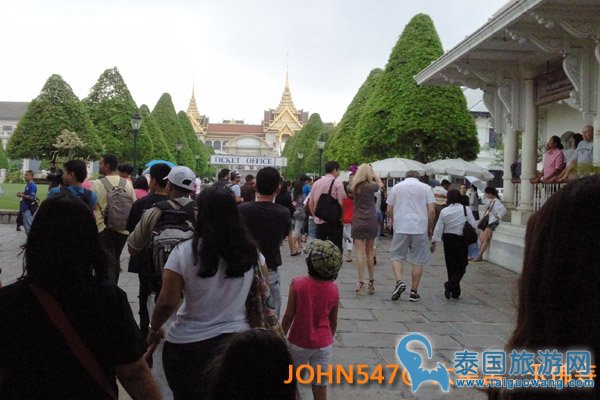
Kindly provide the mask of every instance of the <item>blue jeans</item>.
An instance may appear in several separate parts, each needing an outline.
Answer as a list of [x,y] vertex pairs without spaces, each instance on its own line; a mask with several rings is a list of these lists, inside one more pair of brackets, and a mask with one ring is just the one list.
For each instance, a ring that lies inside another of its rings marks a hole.
[[275,311],[278,317],[280,316],[280,312],[282,303],[280,285],[280,276],[278,270],[269,270],[268,282],[270,291],[270,294],[273,301]]
[[25,230],[26,236],[29,233],[33,219],[33,216],[30,210],[25,210],[27,211],[23,211],[23,225]]

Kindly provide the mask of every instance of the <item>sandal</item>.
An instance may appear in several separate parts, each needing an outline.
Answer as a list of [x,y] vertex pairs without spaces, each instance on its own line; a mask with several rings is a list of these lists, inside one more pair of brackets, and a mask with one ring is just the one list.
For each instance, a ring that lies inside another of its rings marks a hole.
[[370,279],[369,281],[368,290],[368,294],[370,295],[374,294],[375,289],[374,288],[374,279]]
[[346,259],[346,262],[353,262],[353,260],[351,259]]
[[361,281],[358,281],[357,283],[356,290],[356,294],[359,295],[363,295],[365,290],[364,285],[365,287],[365,282]]
[[299,251],[295,252],[294,252],[289,255],[291,256],[297,256],[301,254],[301,252]]

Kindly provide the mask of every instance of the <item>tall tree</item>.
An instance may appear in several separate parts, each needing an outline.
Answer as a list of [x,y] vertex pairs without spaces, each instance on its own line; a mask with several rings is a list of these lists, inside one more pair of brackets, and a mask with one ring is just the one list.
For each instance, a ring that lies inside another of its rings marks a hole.
[[60,134],[65,129],[75,133],[87,145],[73,152],[73,157],[98,157],[102,151],[103,147],[85,107],[77,97],[71,88],[60,75],[53,74],[46,82],[38,97],[32,100],[9,141],[7,148],[8,155],[13,159],[24,158],[33,158],[46,159],[50,158],[51,152],[56,150],[53,145]]
[[153,145],[152,152],[150,159],[157,159],[176,162],[175,158],[173,155],[175,149],[171,151],[162,132],[151,113],[148,106],[144,104],[140,107],[140,111],[143,121],[141,129],[146,131],[151,139]]
[[165,138],[169,148],[176,157],[178,153],[176,149],[177,143],[181,143],[182,147],[180,154],[179,161],[181,165],[185,165],[193,168],[195,163],[190,146],[187,142],[180,122],[174,107],[170,94],[164,93],[161,97],[152,111],[152,115]]
[[[177,115],[179,120],[185,137],[193,154],[194,159],[194,164],[191,165],[198,176],[209,176],[214,175],[215,171],[213,167],[209,164],[211,155],[208,149],[197,137],[193,127],[187,115],[184,111],[180,111]],[[199,157],[197,161],[195,156]],[[198,168],[195,168],[197,164]]]
[[8,169],[9,167],[9,163],[7,155],[1,142],[0,144],[0,169]]
[[[133,161],[133,151],[134,143],[131,125],[131,117],[137,111],[137,107],[122,77],[117,68],[113,67],[104,71],[90,91],[89,95],[83,101],[102,141],[106,151],[115,154],[119,160]],[[149,160],[153,152],[153,144],[147,129],[144,129],[144,121],[138,137],[137,155],[138,165],[142,164],[145,160]]]
[[370,73],[365,81],[360,87],[333,133],[331,139],[327,144],[328,146],[325,152],[326,158],[338,161],[344,170],[351,164],[359,164],[365,162],[370,161],[364,153],[358,137],[356,127],[366,104],[368,100],[373,93],[379,79],[383,72],[380,68],[375,68]]
[[360,142],[367,157],[372,159],[389,157],[398,155],[426,162],[445,157],[459,157],[469,160],[476,158],[479,148],[474,121],[468,111],[465,98],[460,88],[455,86],[443,87],[418,86],[412,77],[443,54],[442,46],[430,16],[418,13],[407,25],[392,51],[384,72],[378,81],[373,95],[367,101],[357,127]]

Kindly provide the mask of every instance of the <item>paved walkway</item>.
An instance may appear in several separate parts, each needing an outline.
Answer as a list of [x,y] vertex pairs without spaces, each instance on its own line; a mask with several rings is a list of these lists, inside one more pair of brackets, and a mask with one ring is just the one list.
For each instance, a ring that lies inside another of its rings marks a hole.
[[[502,349],[513,328],[515,317],[514,300],[518,275],[490,263],[470,264],[463,280],[461,300],[444,299],[442,286],[446,275],[442,248],[435,252],[431,268],[425,270],[420,289],[421,301],[417,303],[409,303],[407,291],[397,303],[389,300],[394,282],[388,251],[391,237],[381,239],[375,275],[375,294],[357,297],[355,293],[356,271],[354,264],[345,262],[337,281],[340,291],[340,310],[333,361],[344,365],[362,363],[372,367],[378,364],[396,363],[395,346],[400,337],[409,332],[421,332],[430,337],[434,351],[434,359],[426,368],[433,368],[438,360],[451,367],[455,351],[468,350]],[[437,386],[422,386],[417,393],[411,393],[410,388],[397,379],[395,385],[339,385],[330,387],[330,398],[335,399],[464,399],[485,399],[486,395],[475,390],[454,389],[448,394],[443,394]],[[15,232],[14,225],[0,225],[0,262],[3,272],[0,278],[4,284],[12,282],[22,273],[22,258],[18,255],[19,247],[24,241],[24,232]],[[286,241],[282,248],[283,262],[282,293],[288,293],[290,280],[295,276],[307,274],[303,256],[290,257]],[[137,293],[138,287],[136,275],[123,273],[119,284],[128,294],[135,316],[138,312]],[[405,280],[409,280],[409,268],[405,273]]]

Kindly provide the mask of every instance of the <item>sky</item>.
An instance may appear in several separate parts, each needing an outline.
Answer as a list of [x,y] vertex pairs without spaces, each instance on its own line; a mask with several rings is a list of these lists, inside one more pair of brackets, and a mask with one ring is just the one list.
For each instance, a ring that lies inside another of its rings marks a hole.
[[77,0],[0,0],[2,61],[0,65],[0,101],[30,101],[38,95],[49,76],[59,73],[80,99],[85,97],[104,70],[117,66],[138,106],[146,103],[152,110],[163,93],[170,93],[177,111],[187,109],[194,85],[199,112],[215,123],[233,118],[254,124],[261,123],[264,110],[277,107],[281,98],[287,70],[293,100],[296,108],[319,114],[324,122],[338,122],[360,86],[373,68],[384,68],[393,47],[406,24],[418,13],[428,14],[433,20],[445,50],[451,49],[486,22],[507,0],[501,0],[229,0]]

